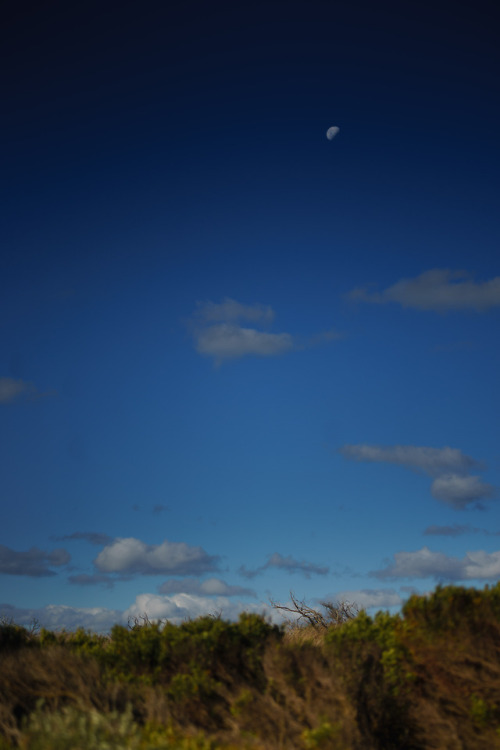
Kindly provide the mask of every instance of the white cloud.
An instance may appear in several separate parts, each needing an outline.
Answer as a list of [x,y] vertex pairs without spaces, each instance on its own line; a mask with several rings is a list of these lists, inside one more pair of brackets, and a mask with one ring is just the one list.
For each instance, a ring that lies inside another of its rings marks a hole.
[[463,509],[469,504],[493,497],[495,491],[493,486],[482,481],[480,477],[476,476],[462,476],[454,474],[447,474],[435,479],[432,483],[431,488],[431,492],[434,497],[451,506],[456,509]]
[[235,585],[230,585],[218,578],[210,578],[203,581],[193,578],[180,579],[170,579],[164,582],[158,589],[161,594],[175,594],[180,593],[210,596],[223,596],[227,597],[238,596],[256,596],[255,592],[251,589]]
[[196,349],[200,354],[212,356],[217,362],[251,355],[256,356],[275,356],[291,350],[294,346],[293,337],[287,333],[275,334],[223,323],[198,330],[196,338]]
[[267,603],[249,603],[235,602],[224,596],[206,597],[181,593],[169,597],[150,593],[143,593],[138,595],[133,603],[124,611],[100,607],[82,608],[51,604],[40,608],[21,608],[5,603],[0,603],[0,615],[21,625],[28,626],[35,620],[43,627],[53,630],[65,629],[71,631],[82,628],[101,633],[109,631],[115,624],[126,625],[130,619],[139,618],[145,615],[151,620],[167,620],[174,624],[180,624],[186,620],[208,615],[221,615],[224,619],[235,621],[243,611],[262,615],[267,619],[279,624],[284,619],[281,613]]
[[33,384],[19,379],[18,380],[8,377],[0,377],[0,403],[10,403],[24,397],[34,396],[37,394],[37,390]]
[[477,579],[475,578],[495,580],[500,578],[500,550],[489,554],[481,550],[468,552],[467,551],[465,560],[464,569],[466,579]]
[[384,569],[373,573],[377,578],[423,578],[432,577],[436,578],[457,579],[461,578],[463,570],[463,563],[457,558],[449,557],[443,553],[431,551],[427,546],[415,552],[399,552],[394,554],[394,562]]
[[431,269],[414,278],[405,278],[400,280],[380,293],[376,292],[371,293],[362,288],[353,290],[349,296],[354,300],[376,303],[396,302],[404,307],[441,312],[456,310],[470,310],[483,311],[500,305],[500,276],[483,282],[476,282],[470,279],[470,275],[462,271],[453,271],[449,269]]
[[4,545],[0,545],[0,573],[8,575],[16,575],[32,577],[44,577],[57,575],[51,568],[62,566],[68,564],[71,558],[68,552],[62,548],[55,549],[50,552],[46,552],[35,547],[33,547],[26,551],[18,551],[11,549]]
[[445,472],[464,473],[481,465],[470,457],[463,454],[460,450],[448,447],[439,449],[423,446],[401,445],[387,446],[359,444],[357,445],[344,445],[340,450],[343,456],[348,459],[363,462],[380,462],[398,465],[414,470],[419,470],[432,476],[439,475]]
[[383,579],[392,578],[434,578],[441,581],[452,580],[494,580],[500,578],[500,550],[489,554],[482,550],[467,552],[464,558],[459,558],[448,556],[440,552],[433,552],[428,547],[424,547],[414,552],[399,552],[394,554],[394,561],[384,569],[372,573],[375,577]]
[[118,538],[104,548],[94,561],[97,569],[103,573],[142,574],[154,574],[169,573],[177,575],[201,574],[216,570],[218,566],[219,556],[210,556],[200,547],[192,547],[184,543],[170,542],[166,540],[161,545],[148,545],[138,539],[132,538]]
[[249,604],[238,602],[232,602],[227,597],[221,596],[213,598],[181,593],[170,596],[164,596],[155,594],[145,593],[137,596],[135,601],[123,614],[124,619],[139,617],[146,615],[152,620],[165,619],[175,624],[179,624],[183,621],[205,615],[213,615],[220,614],[223,619],[236,620],[241,612],[249,612],[262,615],[276,622],[284,621],[282,615],[269,604],[259,603]]

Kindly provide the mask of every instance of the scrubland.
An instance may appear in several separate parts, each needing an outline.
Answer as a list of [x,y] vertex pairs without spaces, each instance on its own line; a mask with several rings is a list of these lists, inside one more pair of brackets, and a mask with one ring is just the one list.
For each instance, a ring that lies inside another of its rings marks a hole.
[[460,587],[438,587],[430,596],[411,596],[399,616],[381,612],[372,618],[365,613],[328,604],[322,614],[295,601],[302,622],[280,628],[253,614],[243,614],[235,624],[216,617],[204,617],[178,625],[150,622],[145,618],[126,627],[116,625],[108,637],[79,630],[71,633],[27,629],[8,621],[0,625],[0,749],[55,750],[229,750],[237,748],[271,750],[307,750],[315,748],[337,750],[500,749],[500,584],[480,590]]

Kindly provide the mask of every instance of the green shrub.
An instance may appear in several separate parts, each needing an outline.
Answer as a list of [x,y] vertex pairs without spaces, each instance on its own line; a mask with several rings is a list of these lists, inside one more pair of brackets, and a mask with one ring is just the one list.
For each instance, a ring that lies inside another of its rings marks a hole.
[[336,741],[339,736],[339,726],[323,720],[316,728],[308,730],[304,730],[302,734],[302,738],[304,745],[307,750],[314,750],[329,747],[339,747]]
[[41,704],[24,723],[21,746],[27,750],[68,750],[72,748],[83,750],[141,750],[141,735],[139,727],[134,722],[130,705],[124,712],[100,713],[94,710],[83,711],[69,706],[56,713],[47,713],[43,709]]
[[242,677],[251,675],[255,677],[262,674],[261,658],[270,637],[280,637],[281,629],[270,625],[261,617],[244,613],[236,624],[211,617],[202,617],[179,625],[147,623],[142,626],[131,629],[116,625],[111,632],[111,637],[105,647],[96,648],[93,653],[102,662],[111,678],[127,681],[141,681],[150,684],[168,684],[177,674],[192,674],[195,664],[197,669],[215,675],[223,669],[231,675],[238,674]]
[[[125,711],[119,712],[100,713],[95,710],[84,711],[73,707],[68,707],[56,713],[47,713],[40,704],[36,711],[24,722],[19,744],[20,750],[216,750],[218,744],[201,734],[186,735],[169,726],[140,725],[135,722],[131,706],[127,705]],[[5,750],[13,747],[6,742],[0,749]]]
[[487,586],[482,590],[468,587],[450,586],[439,586],[428,596],[415,595],[411,596],[402,609],[402,613],[408,625],[414,624],[433,633],[456,631],[464,628],[477,632],[490,624],[492,620],[500,620],[500,582],[492,587]]
[[11,623],[2,623],[0,626],[0,652],[11,651],[19,649],[30,644],[31,639],[27,630],[22,626]]
[[342,627],[331,629],[325,637],[325,643],[333,647],[338,655],[342,654],[344,658],[349,654],[356,664],[360,664],[365,657],[366,652],[370,650],[377,654],[383,669],[383,676],[386,683],[396,695],[407,680],[412,680],[412,674],[409,670],[410,655],[401,637],[404,629],[400,615],[391,615],[387,612],[378,612],[373,619],[362,610],[356,618],[346,623]]
[[[430,596],[412,596],[399,616],[381,612],[371,618],[363,611],[356,617],[330,617],[330,626],[307,624],[320,638],[306,642],[288,639],[285,631],[252,614],[242,614],[236,623],[204,616],[178,625],[151,622],[142,617],[131,627],[115,626],[109,636],[99,636],[81,629],[73,632],[42,630],[39,635],[9,621],[0,622],[0,750],[203,750],[257,748],[272,750],[414,750],[437,747],[489,750],[500,745],[500,584],[480,591],[461,587],[438,587]],[[305,613],[314,618],[314,611],[296,600]]]

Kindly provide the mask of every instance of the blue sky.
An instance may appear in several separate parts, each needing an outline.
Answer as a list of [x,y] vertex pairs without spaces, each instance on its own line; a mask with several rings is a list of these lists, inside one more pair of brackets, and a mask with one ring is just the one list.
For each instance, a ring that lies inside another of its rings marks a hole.
[[500,319],[499,189],[500,61],[491,5],[457,6],[451,18],[444,3],[267,3],[209,5],[195,1],[183,4],[114,2],[12,6],[2,32],[3,101],[0,398],[1,469],[0,612],[23,623],[34,617],[49,627],[102,629],[142,613],[175,621],[215,610],[230,618],[244,609],[272,614],[269,601],[287,602],[290,591],[310,601],[346,599],[367,608],[397,608],[412,591],[427,592],[440,582],[482,586],[500,578],[498,334]]

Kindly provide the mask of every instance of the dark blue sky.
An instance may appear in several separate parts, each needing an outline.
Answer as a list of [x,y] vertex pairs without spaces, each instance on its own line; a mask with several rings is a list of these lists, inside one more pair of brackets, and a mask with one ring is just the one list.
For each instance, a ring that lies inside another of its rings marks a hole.
[[[262,607],[268,596],[285,599],[290,588],[310,598],[349,593],[366,606],[397,606],[410,585],[428,589],[436,580],[485,581],[500,574],[500,555],[493,533],[500,525],[495,503],[498,472],[499,185],[500,60],[496,3],[307,2],[205,3],[68,2],[8,3],[0,33],[2,148],[2,260],[0,280],[0,420],[4,462],[0,491],[8,511],[0,546],[0,600],[19,620],[33,613],[53,624],[103,626],[141,606],[173,619],[215,607],[233,615],[242,606]],[[341,128],[333,141],[325,137],[331,125]]]

